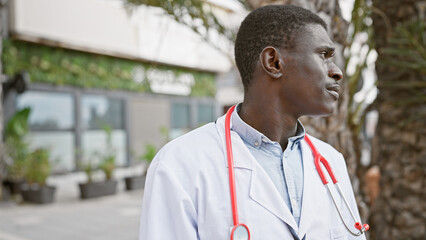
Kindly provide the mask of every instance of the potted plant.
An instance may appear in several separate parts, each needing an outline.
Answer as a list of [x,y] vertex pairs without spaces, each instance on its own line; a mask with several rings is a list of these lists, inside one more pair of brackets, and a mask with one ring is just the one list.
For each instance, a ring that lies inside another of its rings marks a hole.
[[5,129],[5,153],[4,157],[6,168],[6,180],[2,183],[9,191],[13,195],[19,194],[21,186],[24,182],[24,178],[26,163],[28,159],[29,155],[29,149],[28,144],[25,139],[29,129],[28,126],[28,119],[31,111],[30,108],[24,108],[13,115],[8,122]]
[[138,160],[145,162],[145,171],[141,174],[143,175],[137,176],[125,177],[125,182],[126,190],[131,190],[140,189],[144,188],[147,171],[150,164],[157,152],[157,150],[155,146],[151,144],[147,144],[145,147],[145,153],[138,158]]
[[[104,154],[97,154],[100,158],[100,163],[95,168],[90,160],[86,165],[82,166],[89,180],[85,183],[79,183],[80,192],[80,196],[82,199],[86,199],[116,194],[117,190],[117,181],[112,179],[113,177],[113,173],[116,167],[115,163],[116,155],[114,148],[112,147],[111,134],[111,129],[109,126],[105,126],[104,129],[107,138],[106,143],[107,148]],[[93,181],[92,174],[93,176],[93,170],[98,168],[104,172],[105,176],[105,181],[101,181],[99,182]]]
[[53,202],[56,188],[54,186],[50,186],[46,185],[46,180],[51,172],[51,165],[49,161],[49,152],[45,149],[37,149],[31,153],[26,163],[25,173],[24,175],[26,183],[21,185],[21,193],[24,201],[42,204],[49,203]]

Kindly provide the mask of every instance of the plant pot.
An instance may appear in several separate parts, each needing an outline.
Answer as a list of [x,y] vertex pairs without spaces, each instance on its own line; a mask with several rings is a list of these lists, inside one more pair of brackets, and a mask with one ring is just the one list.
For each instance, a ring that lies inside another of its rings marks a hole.
[[132,177],[127,177],[125,178],[125,182],[126,190],[131,190],[142,189],[144,188],[146,176],[134,176]]
[[80,195],[81,199],[86,199],[104,196],[110,195],[114,195],[116,193],[117,189],[117,184],[118,182],[114,180],[108,180],[110,181],[98,182],[79,184],[80,190]]
[[5,186],[9,191],[11,195],[16,194],[20,194],[21,192],[21,185],[22,185],[26,182],[22,179],[16,180],[10,180],[8,179],[3,181],[3,186]]
[[50,186],[41,186],[37,184],[22,184],[21,187],[21,194],[24,201],[28,202],[41,204],[52,203],[54,200],[54,196],[56,189],[56,187]]

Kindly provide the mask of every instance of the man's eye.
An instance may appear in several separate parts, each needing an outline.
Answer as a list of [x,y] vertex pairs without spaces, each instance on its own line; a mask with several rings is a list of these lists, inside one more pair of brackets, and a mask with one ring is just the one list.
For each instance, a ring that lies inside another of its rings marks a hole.
[[323,57],[323,59],[327,58],[328,54],[328,52],[324,51],[319,53],[322,59]]
[[325,59],[332,58],[334,57],[334,52],[330,51],[325,51],[318,53],[322,56],[321,57]]

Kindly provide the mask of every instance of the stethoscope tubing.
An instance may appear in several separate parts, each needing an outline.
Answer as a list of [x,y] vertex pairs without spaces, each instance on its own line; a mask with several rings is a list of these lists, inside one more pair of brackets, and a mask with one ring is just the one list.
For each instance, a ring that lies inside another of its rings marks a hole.
[[[341,220],[348,232],[355,236],[359,236],[369,229],[369,224],[361,224],[361,222],[356,220],[354,213],[353,213],[345,196],[343,193],[331,167],[328,162],[318,151],[310,139],[306,134],[304,138],[308,144],[312,152],[314,157],[314,161],[316,169],[323,183],[327,188],[330,195]],[[336,201],[335,197],[325,176],[322,170],[320,163],[325,167],[329,175],[332,180],[333,184],[337,189],[351,215],[352,218],[355,223],[355,228],[359,230],[359,232],[355,233],[351,230],[344,219],[340,209]]]
[[239,219],[237,205],[236,191],[235,184],[235,180],[234,167],[233,160],[232,143],[231,139],[230,122],[231,114],[234,110],[235,109],[235,105],[228,110],[225,121],[225,131],[227,154],[229,177],[230,193],[232,209],[233,221],[235,227],[239,224]]
[[[313,144],[308,135],[305,135],[304,139],[308,144],[313,154],[315,164],[316,168],[321,180],[328,190],[337,211],[344,225],[348,232],[355,236],[359,236],[369,229],[369,224],[361,224],[361,222],[356,220],[355,216],[350,207],[348,202],[343,193],[333,172],[331,167],[326,159],[321,155]],[[231,240],[233,237],[233,233],[239,225],[245,227],[248,233],[248,239],[250,239],[250,232],[247,226],[239,222],[235,181],[232,146],[230,124],[230,119],[233,112],[236,106],[234,104],[228,111],[225,118],[225,130],[226,148],[228,165],[229,177],[230,194],[232,210],[233,220],[233,226],[231,234]],[[333,184],[337,189],[340,195],[343,199],[355,223],[355,228],[360,231],[354,234],[345,221],[339,207],[333,194],[330,188],[330,184],[327,180],[321,168],[321,164],[325,167],[329,175],[332,180]]]
[[242,227],[246,229],[247,233],[247,240],[250,240],[250,231],[247,225],[239,222],[238,210],[237,205],[237,200],[235,182],[235,177],[233,159],[232,143],[231,136],[230,125],[230,121],[231,115],[235,108],[234,104],[228,111],[226,115],[225,122],[225,134],[227,154],[228,165],[228,169],[230,192],[232,210],[233,220],[233,226],[231,230],[231,240],[237,240],[234,237],[234,233],[238,227]]

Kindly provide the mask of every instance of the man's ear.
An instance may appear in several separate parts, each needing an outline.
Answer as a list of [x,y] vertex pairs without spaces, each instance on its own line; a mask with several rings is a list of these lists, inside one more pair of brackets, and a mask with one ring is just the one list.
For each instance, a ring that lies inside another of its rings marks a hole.
[[260,62],[265,72],[273,78],[279,78],[283,75],[281,71],[284,63],[281,60],[279,51],[276,48],[272,47],[267,47],[262,50],[262,51],[260,55]]

